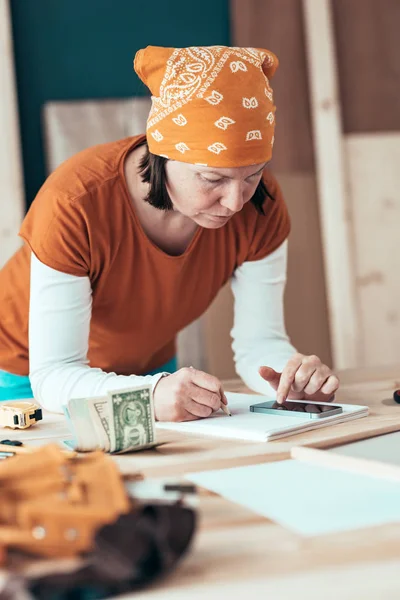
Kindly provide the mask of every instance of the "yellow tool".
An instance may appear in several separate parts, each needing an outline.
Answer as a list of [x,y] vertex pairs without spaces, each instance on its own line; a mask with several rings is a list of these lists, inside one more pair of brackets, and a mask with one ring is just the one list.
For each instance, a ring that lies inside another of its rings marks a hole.
[[25,429],[43,419],[42,412],[40,406],[30,401],[7,401],[3,402],[0,402],[0,427],[8,427],[14,429]]

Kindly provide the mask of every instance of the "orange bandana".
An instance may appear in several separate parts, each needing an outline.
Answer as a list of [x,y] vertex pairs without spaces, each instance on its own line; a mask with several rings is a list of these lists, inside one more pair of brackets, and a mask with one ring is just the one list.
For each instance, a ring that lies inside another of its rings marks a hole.
[[173,160],[213,167],[236,167],[262,163],[271,159],[274,138],[275,110],[272,91],[269,82],[279,63],[273,52],[261,49],[217,46],[207,47],[194,47],[179,49],[149,46],[137,52],[133,68],[152,93],[152,106],[147,125],[147,139],[150,152]]

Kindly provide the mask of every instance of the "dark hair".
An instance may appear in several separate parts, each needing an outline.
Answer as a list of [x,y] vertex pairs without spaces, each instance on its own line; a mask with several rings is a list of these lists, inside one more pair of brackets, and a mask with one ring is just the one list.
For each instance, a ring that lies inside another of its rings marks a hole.
[[[149,192],[145,200],[154,207],[165,211],[174,209],[167,190],[166,181],[165,165],[168,159],[161,156],[155,155],[149,151],[146,139],[144,139],[137,147],[146,145],[146,151],[139,165],[139,170],[143,182],[150,184]],[[263,206],[266,196],[274,200],[274,197],[269,193],[267,188],[263,179],[261,179],[251,200],[256,209],[259,213],[264,214]]]

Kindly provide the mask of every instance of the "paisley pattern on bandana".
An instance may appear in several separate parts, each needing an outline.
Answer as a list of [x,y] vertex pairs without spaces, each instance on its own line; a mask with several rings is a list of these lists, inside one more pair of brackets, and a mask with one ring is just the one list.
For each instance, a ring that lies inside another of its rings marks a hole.
[[[173,49],[152,46],[138,52],[135,59],[135,70],[152,92],[152,106],[147,124],[148,144],[152,153],[195,164],[207,164],[211,166],[239,166],[259,163],[269,160],[271,156],[275,122],[275,107],[273,103],[273,94],[269,81],[278,66],[278,60],[272,52],[263,49],[216,46]],[[220,139],[215,139],[216,127],[220,130]]]

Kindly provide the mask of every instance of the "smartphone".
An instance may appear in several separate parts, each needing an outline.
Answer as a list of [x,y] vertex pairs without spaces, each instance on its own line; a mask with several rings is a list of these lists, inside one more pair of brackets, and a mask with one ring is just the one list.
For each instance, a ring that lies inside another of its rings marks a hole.
[[307,401],[292,401],[288,400],[283,403],[285,404],[280,404],[273,400],[252,405],[250,405],[250,411],[265,414],[272,414],[284,416],[290,416],[302,418],[318,419],[340,414],[344,411],[341,406],[332,404],[325,404],[311,403]]

